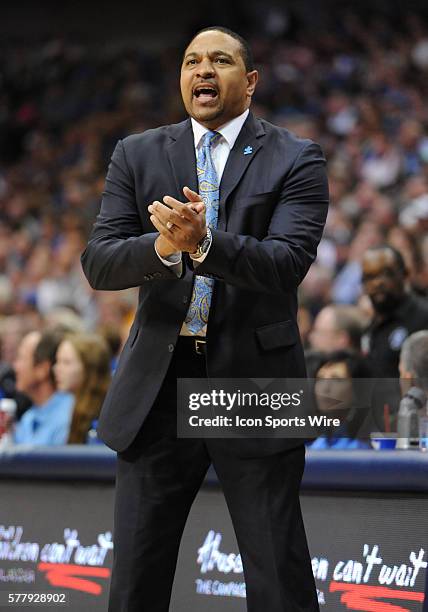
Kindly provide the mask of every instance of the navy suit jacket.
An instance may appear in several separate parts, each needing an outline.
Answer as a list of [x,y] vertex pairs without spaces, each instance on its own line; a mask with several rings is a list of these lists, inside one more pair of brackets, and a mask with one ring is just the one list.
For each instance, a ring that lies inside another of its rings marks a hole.
[[[328,190],[324,158],[319,146],[310,140],[299,139],[286,130],[255,118],[250,112],[229,155],[220,185],[220,209],[217,229],[212,231],[213,240],[208,256],[197,268],[197,274],[215,279],[207,332],[207,372],[210,377],[304,377],[306,372],[297,323],[297,289],[315,258],[327,214]],[[155,233],[147,206],[167,194],[183,201],[182,188],[186,185],[197,192],[196,162],[192,127],[189,119],[181,123],[165,126],[128,137],[118,143],[111,159],[100,211],[82,260],[83,269],[92,287],[104,291],[140,286],[138,309],[102,411],[99,424],[99,433],[106,443],[117,451],[125,450],[136,436],[152,406],[163,382],[190,300],[195,270],[189,256],[183,257],[183,272],[180,278],[160,261],[154,250]],[[292,441],[241,440],[238,453],[269,453],[289,445]]]

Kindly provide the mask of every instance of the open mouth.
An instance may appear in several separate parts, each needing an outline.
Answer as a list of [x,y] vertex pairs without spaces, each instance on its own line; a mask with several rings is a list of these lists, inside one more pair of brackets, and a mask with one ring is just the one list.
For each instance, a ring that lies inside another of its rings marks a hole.
[[205,85],[200,85],[194,88],[193,93],[194,97],[200,102],[211,101],[218,97],[218,91],[215,86]]

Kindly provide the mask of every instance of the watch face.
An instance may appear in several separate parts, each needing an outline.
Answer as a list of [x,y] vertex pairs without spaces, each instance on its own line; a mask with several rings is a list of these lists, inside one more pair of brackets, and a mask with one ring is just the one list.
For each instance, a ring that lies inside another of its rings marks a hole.
[[204,254],[207,250],[209,246],[210,242],[210,239],[208,235],[201,241],[200,246],[201,247],[199,247],[202,253]]

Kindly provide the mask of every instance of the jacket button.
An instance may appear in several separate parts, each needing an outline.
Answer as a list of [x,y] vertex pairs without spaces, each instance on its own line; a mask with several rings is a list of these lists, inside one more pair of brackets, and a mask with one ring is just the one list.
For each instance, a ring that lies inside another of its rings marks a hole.
[[168,350],[169,352],[173,352],[175,347],[174,346],[172,343],[168,345]]
[[188,302],[188,298],[187,296],[183,296],[182,300],[184,304],[187,304]]

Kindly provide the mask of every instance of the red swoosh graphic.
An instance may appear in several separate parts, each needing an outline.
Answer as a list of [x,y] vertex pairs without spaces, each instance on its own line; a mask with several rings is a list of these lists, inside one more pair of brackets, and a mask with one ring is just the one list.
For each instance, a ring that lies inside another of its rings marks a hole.
[[340,601],[345,604],[347,609],[365,612],[412,612],[406,607],[385,602],[375,601],[380,598],[416,601],[419,602],[424,602],[424,593],[420,592],[409,591],[393,589],[387,587],[349,584],[332,581],[329,587],[329,592],[338,592],[343,591]]
[[37,569],[42,572],[46,572],[46,578],[52,586],[65,587],[70,589],[77,590],[95,595],[100,595],[103,587],[94,581],[88,580],[78,576],[84,576],[102,578],[110,578],[110,570],[107,568],[91,567],[69,564],[38,563]]

